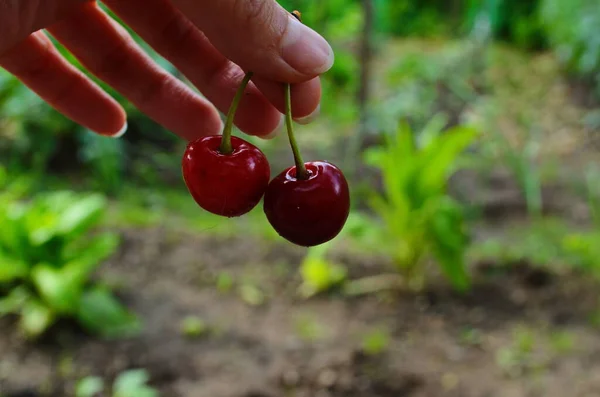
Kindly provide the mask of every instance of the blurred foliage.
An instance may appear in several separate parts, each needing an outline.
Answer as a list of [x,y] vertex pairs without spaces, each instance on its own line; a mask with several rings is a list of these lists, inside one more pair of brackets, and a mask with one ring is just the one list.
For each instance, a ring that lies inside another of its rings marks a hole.
[[335,263],[326,257],[331,248],[332,242],[329,242],[322,245],[309,249],[307,254],[301,263],[300,272],[303,282],[300,287],[300,293],[303,297],[307,298],[322,292],[327,291],[339,286],[345,282],[347,277],[347,269],[341,264]]
[[492,258],[505,264],[520,263],[524,262],[536,266],[543,266],[558,269],[577,269],[600,279],[600,247],[598,243],[600,239],[600,189],[600,172],[597,168],[593,167],[588,170],[586,178],[587,185],[588,207],[591,213],[592,227],[586,230],[578,230],[561,219],[553,218],[540,218],[528,225],[520,225],[513,230],[509,230],[506,237],[490,238],[472,247],[469,255],[475,260],[488,259]]
[[364,335],[362,343],[362,351],[369,355],[380,355],[388,349],[391,342],[390,332],[386,329],[381,329],[377,328]]
[[562,220],[553,218],[542,218],[525,225],[519,225],[506,231],[506,236],[489,238],[470,247],[470,256],[474,261],[485,260],[493,260],[502,264],[510,265],[516,263],[528,263],[534,266],[545,266],[557,269],[568,263],[564,252],[561,248],[563,238],[569,233],[570,228]]
[[600,7],[596,0],[542,0],[540,10],[541,20],[548,38],[560,58],[566,66],[568,71],[583,78],[596,87],[596,95],[600,99]]
[[468,239],[462,206],[447,194],[447,182],[460,165],[459,160],[463,153],[476,140],[478,133],[467,127],[455,127],[444,131],[445,117],[434,118],[418,136],[403,122],[395,133],[386,137],[386,143],[382,146],[369,149],[365,154],[366,162],[382,173],[383,193],[373,191],[370,200],[370,207],[378,216],[378,221],[369,221],[365,217],[365,225],[353,233],[368,250],[382,250],[393,260],[398,270],[404,275],[411,286],[421,288],[424,281],[424,268],[431,253],[435,258],[436,262],[455,288],[462,291],[468,289],[470,282],[466,267],[465,256]]
[[477,55],[479,48],[469,41],[454,45],[450,45],[442,49],[431,51],[424,51],[418,47],[405,49],[390,66],[385,77],[385,86],[394,88],[385,93],[385,97],[380,106],[373,110],[373,115],[375,119],[374,126],[377,130],[389,130],[397,124],[397,120],[405,120],[415,130],[420,131],[431,121],[432,115],[439,113],[448,116],[448,124],[456,124],[460,122],[457,117],[462,113],[466,105],[476,100],[480,84],[476,78],[480,65],[471,60]]
[[182,320],[180,327],[181,328],[181,332],[185,337],[192,338],[196,338],[200,337],[204,335],[209,331],[208,327],[206,323],[202,318],[195,316],[188,316]]
[[[120,373],[114,381],[112,387],[110,397],[160,397],[159,391],[148,385],[150,377],[147,371],[143,369],[132,369]],[[92,376],[81,379],[75,386],[75,397],[94,397],[104,393],[106,386],[104,380],[99,377]]]
[[567,234],[563,240],[562,247],[569,256],[575,266],[581,268],[599,278],[600,278],[600,246],[598,243],[600,240],[600,169],[596,166],[589,169],[586,176],[588,204],[590,210],[593,223],[592,229],[586,232],[580,232]]
[[106,208],[106,200],[100,194],[80,195],[67,191],[58,191],[53,193],[41,194],[27,202],[15,200],[10,193],[3,192],[0,196],[0,222],[3,226],[0,232],[0,316],[14,314],[20,316],[20,328],[29,337],[34,338],[42,334],[60,318],[72,318],[90,332],[109,337],[136,331],[139,326],[134,316],[127,312],[106,288],[92,281],[92,274],[101,262],[116,251],[119,241],[117,234],[107,232],[91,235],[91,231],[101,220]]

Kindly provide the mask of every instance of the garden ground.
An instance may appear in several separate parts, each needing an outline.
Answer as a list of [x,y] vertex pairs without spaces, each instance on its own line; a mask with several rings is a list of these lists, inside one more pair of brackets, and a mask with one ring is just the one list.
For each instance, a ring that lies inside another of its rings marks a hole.
[[[449,290],[442,281],[433,283],[423,294],[397,293],[350,300],[334,295],[304,301],[296,298],[296,273],[291,265],[301,259],[301,252],[284,246],[267,245],[251,238],[222,239],[167,232],[160,228],[124,231],[123,250],[104,267],[107,279],[127,285],[122,297],[146,322],[142,337],[126,341],[102,342],[81,334],[65,324],[35,346],[28,345],[8,330],[0,338],[0,386],[7,397],[47,395],[70,396],[74,381],[86,375],[100,375],[110,379],[127,368],[148,368],[153,383],[168,396],[202,397],[315,396],[455,396],[466,397],[503,396],[592,396],[600,392],[600,341],[593,323],[599,296],[596,282],[576,274],[557,276],[524,263],[505,267],[483,262],[475,265],[476,281],[472,292],[462,297]],[[368,258],[339,258],[350,266],[353,278],[386,270]],[[208,332],[194,340],[180,331],[181,321],[190,314],[205,320]],[[233,274],[238,286],[226,293],[215,289],[215,280],[224,270]],[[381,351],[369,354],[369,343],[380,343]],[[4,321],[1,329],[10,330],[8,322]]]

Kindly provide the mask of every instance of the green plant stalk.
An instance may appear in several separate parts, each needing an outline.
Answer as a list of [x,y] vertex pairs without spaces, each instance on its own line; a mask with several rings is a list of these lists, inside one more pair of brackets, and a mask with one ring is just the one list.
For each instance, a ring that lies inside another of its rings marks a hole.
[[293,154],[296,167],[296,178],[299,180],[305,180],[309,178],[309,174],[307,170],[299,149],[295,136],[293,129],[293,123],[291,105],[291,85],[286,83],[285,88],[285,113],[287,132],[290,144]]
[[350,296],[355,296],[366,295],[386,291],[402,290],[406,283],[404,279],[400,275],[394,274],[378,274],[380,275],[370,276],[350,281],[345,285],[344,290],[345,295]]
[[233,149],[231,141],[232,132],[235,114],[243,95],[246,88],[249,82],[253,75],[253,72],[247,72],[238,88],[227,115],[226,122],[223,131],[221,143],[219,149],[220,153],[227,155],[232,153]]

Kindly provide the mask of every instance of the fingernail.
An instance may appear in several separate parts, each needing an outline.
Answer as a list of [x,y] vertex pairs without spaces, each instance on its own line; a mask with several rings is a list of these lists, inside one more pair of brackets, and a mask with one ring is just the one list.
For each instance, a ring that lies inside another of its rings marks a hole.
[[273,131],[266,135],[262,137],[262,139],[269,140],[270,140],[276,137],[283,130],[285,123],[285,118],[282,114],[282,116],[278,125]]
[[309,115],[301,118],[295,119],[297,123],[302,125],[306,125],[311,123],[319,117],[320,113],[321,105],[319,104],[317,108]]
[[334,54],[332,48],[326,40],[316,32],[300,22],[294,16],[289,16],[289,26],[282,40],[282,55],[284,60],[293,68],[297,71],[303,74],[314,75],[321,74],[329,70],[332,66],[334,62]]
[[123,136],[126,132],[128,128],[128,124],[127,121],[126,121],[122,128],[116,133],[110,136],[113,138],[119,138]]

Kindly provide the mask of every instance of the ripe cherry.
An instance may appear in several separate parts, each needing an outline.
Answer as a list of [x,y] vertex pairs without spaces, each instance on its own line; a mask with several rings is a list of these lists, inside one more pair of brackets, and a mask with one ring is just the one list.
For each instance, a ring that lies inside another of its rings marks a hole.
[[282,237],[295,244],[308,247],[322,244],[336,237],[342,229],[349,215],[350,199],[348,184],[341,170],[334,165],[323,161],[305,163],[306,172],[308,176],[305,180],[297,177],[296,166],[288,168],[272,180],[267,189],[264,200],[264,212],[271,225]]
[[260,201],[269,182],[270,174],[270,167],[267,159],[260,149],[243,139],[231,136],[234,114],[252,74],[248,72],[237,92],[229,112],[222,135],[206,136],[188,144],[182,160],[182,169],[184,180],[190,193],[199,206],[208,211],[215,214],[228,217],[235,217],[240,216],[252,210]]
[[320,161],[305,163],[302,159],[294,134],[291,110],[291,88],[289,83],[285,85],[285,103],[286,123],[289,141],[294,156],[295,166],[288,168],[271,181],[265,193],[263,209],[268,220],[272,226],[282,237],[295,244],[308,247],[322,244],[336,237],[342,229],[349,215],[350,203],[350,197],[348,184],[341,170],[331,163]]
[[222,154],[219,149],[221,142],[221,135],[204,137],[188,145],[183,158],[182,168],[185,182],[193,198],[204,209],[212,213],[228,217],[240,216],[252,210],[260,201],[269,182],[270,176],[270,166],[265,156],[257,147],[242,139],[235,137],[231,137],[232,150],[231,154]]

